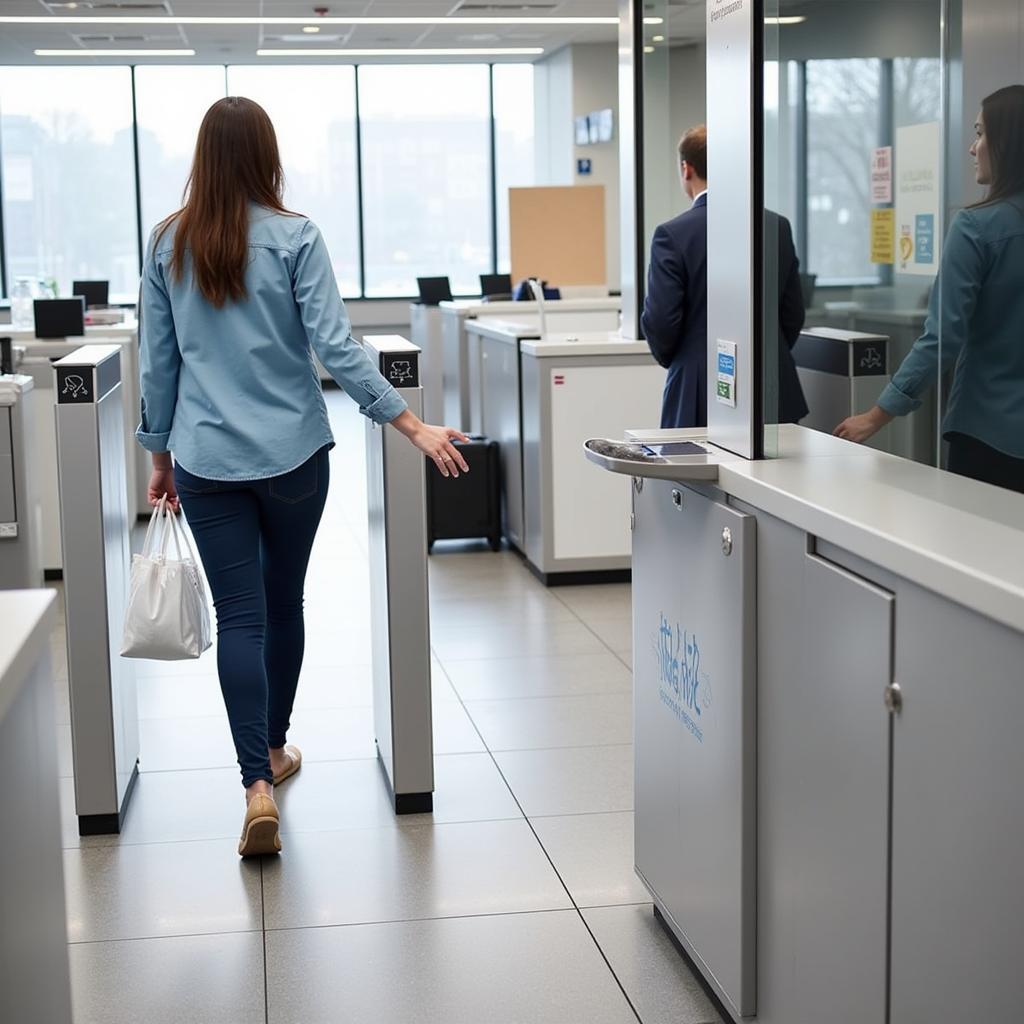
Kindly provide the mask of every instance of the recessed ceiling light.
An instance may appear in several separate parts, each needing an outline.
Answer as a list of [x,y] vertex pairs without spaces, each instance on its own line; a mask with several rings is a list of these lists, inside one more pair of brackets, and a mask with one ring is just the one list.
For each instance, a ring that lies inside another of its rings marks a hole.
[[662,35],[656,35],[651,38],[654,43],[659,43],[664,41],[665,37]]
[[794,25],[803,23],[807,20],[806,16],[784,16],[780,17],[766,17],[764,20],[766,25],[777,25],[781,26]]
[[[0,24],[17,25],[36,25],[75,24],[79,23],[121,25],[280,25],[293,26],[315,23],[307,17],[225,16],[175,16],[146,17],[121,15],[115,16],[26,16],[0,15]],[[423,26],[512,25],[574,26],[600,25],[617,26],[619,22],[617,17],[537,17],[533,16],[457,17],[325,17],[316,18],[315,25],[391,25]],[[662,18],[644,18],[646,24],[662,24]]]
[[131,56],[154,57],[191,57],[196,55],[195,49],[100,49],[78,48],[76,49],[35,49],[34,54],[40,57],[118,57]]
[[315,34],[320,32],[320,27],[315,25],[305,25],[302,29],[303,33],[311,34]]
[[655,47],[649,45],[644,47],[644,53],[655,53]]
[[323,48],[285,49],[257,49],[256,54],[260,57],[420,57],[536,56],[544,53],[544,47],[514,47],[512,48],[389,48],[367,49],[327,49]]

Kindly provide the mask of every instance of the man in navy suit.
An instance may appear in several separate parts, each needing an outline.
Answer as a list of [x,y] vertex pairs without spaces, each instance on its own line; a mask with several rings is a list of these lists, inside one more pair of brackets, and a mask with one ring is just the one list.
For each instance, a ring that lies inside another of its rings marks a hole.
[[[663,397],[662,428],[703,427],[707,425],[707,143],[706,126],[700,125],[687,132],[678,145],[682,189],[693,202],[689,210],[657,228],[653,237],[647,293],[641,326],[656,361],[668,371]],[[778,343],[778,409],[766,409],[766,422],[796,422],[808,413],[791,352],[805,321],[798,262],[788,220],[774,213],[766,212],[766,238],[778,237],[778,309],[766,309],[766,317],[778,319],[781,336]]]

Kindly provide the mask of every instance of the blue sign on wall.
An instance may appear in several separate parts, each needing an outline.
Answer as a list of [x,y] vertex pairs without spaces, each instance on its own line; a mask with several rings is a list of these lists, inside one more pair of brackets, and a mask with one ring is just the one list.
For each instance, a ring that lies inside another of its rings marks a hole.
[[915,233],[915,262],[919,264],[933,264],[935,260],[935,218],[933,214],[918,214],[916,218]]
[[579,158],[577,161],[577,174],[583,176],[589,176],[592,172],[592,160],[588,158]]

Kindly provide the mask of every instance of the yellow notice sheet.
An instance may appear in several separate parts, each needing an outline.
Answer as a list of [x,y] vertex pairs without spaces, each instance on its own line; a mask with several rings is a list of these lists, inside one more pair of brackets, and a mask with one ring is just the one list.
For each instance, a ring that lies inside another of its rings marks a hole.
[[895,210],[891,208],[876,208],[871,210],[871,256],[870,261],[875,264],[893,264],[895,260]]

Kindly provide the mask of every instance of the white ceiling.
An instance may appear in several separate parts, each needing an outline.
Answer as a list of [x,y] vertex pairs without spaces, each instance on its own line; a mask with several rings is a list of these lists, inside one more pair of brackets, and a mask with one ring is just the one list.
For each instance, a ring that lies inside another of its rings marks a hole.
[[[34,49],[155,48],[195,48],[194,63],[256,61],[256,48],[304,48],[313,53],[317,47],[360,48],[543,47],[547,54],[571,43],[615,42],[616,26],[475,25],[404,26],[400,25],[348,26],[324,25],[319,35],[303,35],[300,26],[160,25],[157,20],[164,15],[219,17],[315,17],[313,7],[324,6],[333,17],[453,17],[525,16],[544,17],[616,17],[618,0],[321,0],[108,0],[80,0],[75,10],[41,0],[0,0],[0,14],[39,17],[56,16],[81,18],[81,24],[0,25],[0,64],[40,63]],[[666,36],[703,34],[704,0],[669,0],[671,27]],[[90,25],[90,16],[153,17],[153,25]],[[139,63],[139,59],[96,58],[103,63]],[[663,13],[665,0],[651,0],[651,13]]]

